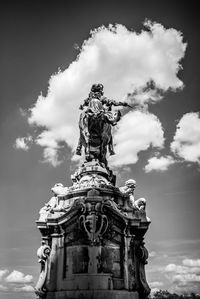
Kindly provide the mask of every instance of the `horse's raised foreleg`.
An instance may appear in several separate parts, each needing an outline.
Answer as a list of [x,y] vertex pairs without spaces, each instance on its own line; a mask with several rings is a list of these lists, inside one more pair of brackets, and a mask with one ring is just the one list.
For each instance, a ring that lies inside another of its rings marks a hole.
[[[81,151],[82,147],[83,143],[82,145],[82,139],[80,135],[78,143],[76,150],[76,154],[81,156]],[[80,134],[81,136],[81,133]]]
[[115,155],[113,143],[112,130],[111,125],[110,123],[106,123],[104,126],[104,130],[103,133],[105,146],[108,146],[108,148],[110,155]]
[[88,114],[87,114],[84,112],[82,112],[80,116],[79,124],[80,132],[80,137],[76,153],[81,155],[81,151],[82,145],[84,146],[85,150],[85,157],[87,161],[90,159],[90,143],[89,145],[90,135],[88,125],[89,120],[88,118]]
[[85,132],[85,152],[86,160],[89,160],[90,156],[90,151],[89,136],[89,132]]
[[113,139],[111,134],[111,136],[108,144],[108,147],[110,155],[115,155],[113,143]]

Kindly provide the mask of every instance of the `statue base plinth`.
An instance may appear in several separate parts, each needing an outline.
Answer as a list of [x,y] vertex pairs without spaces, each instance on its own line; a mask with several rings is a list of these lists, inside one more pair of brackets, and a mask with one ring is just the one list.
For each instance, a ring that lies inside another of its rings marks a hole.
[[111,291],[105,290],[69,290],[67,291],[48,292],[46,299],[81,299],[130,299],[139,299],[139,297],[138,292],[130,292],[122,290],[109,290]]
[[144,236],[150,224],[150,220],[146,215],[144,200],[140,200],[143,205],[143,209],[139,205],[131,206],[130,197],[124,190],[128,187],[118,188],[112,182],[113,176],[110,172],[96,161],[92,161],[83,164],[73,177],[73,185],[68,188],[63,188],[67,193],[63,192],[51,199],[54,205],[48,204],[44,207],[37,224],[42,236],[42,244],[37,253],[41,267],[40,275],[35,290],[38,299],[147,299],[150,291],[145,275],[145,266],[147,262],[148,252],[144,245]]

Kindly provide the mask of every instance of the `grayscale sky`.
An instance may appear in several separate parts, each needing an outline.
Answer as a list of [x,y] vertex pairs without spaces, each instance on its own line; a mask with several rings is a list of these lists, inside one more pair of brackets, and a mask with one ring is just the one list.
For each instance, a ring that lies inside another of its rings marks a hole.
[[[0,299],[34,298],[32,288],[37,280],[40,268],[37,262],[36,250],[40,245],[40,234],[35,224],[39,210],[51,197],[51,188],[55,183],[60,182],[67,186],[71,185],[70,176],[76,167],[72,152],[78,139],[78,106],[86,96],[92,83],[104,83],[105,94],[114,98],[120,97],[128,92],[135,92],[138,102],[138,111],[121,111],[125,117],[116,133],[116,150],[120,151],[116,159],[110,162],[118,176],[117,185],[122,186],[127,178],[134,178],[137,182],[136,197],[145,197],[147,201],[147,212],[152,221],[145,240],[150,254],[147,270],[147,279],[153,289],[167,289],[174,292],[200,292],[200,232],[199,228],[200,192],[200,131],[199,98],[200,91],[199,76],[199,12],[196,1],[75,1],[2,1],[0,11],[0,34],[1,38],[0,59],[1,92],[0,127],[1,140],[0,157]],[[144,88],[149,78],[156,82],[152,93]],[[123,140],[129,140],[130,148],[119,148]],[[108,30],[108,24],[122,24],[118,27]],[[103,25],[105,25],[91,36],[90,31]],[[143,25],[147,19],[155,23],[148,26]]]

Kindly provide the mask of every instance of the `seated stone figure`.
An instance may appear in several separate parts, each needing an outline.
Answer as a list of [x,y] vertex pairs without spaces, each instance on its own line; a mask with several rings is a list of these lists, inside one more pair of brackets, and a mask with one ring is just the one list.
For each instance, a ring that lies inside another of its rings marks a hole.
[[132,207],[133,207],[135,201],[134,198],[134,191],[136,187],[136,181],[132,179],[130,179],[125,182],[125,186],[119,188],[121,192],[122,193],[127,196],[128,196],[128,201],[129,199],[128,205]]
[[136,181],[132,179],[130,179],[125,182],[125,186],[119,188],[122,193],[126,196],[128,196],[128,206],[132,207],[134,209],[139,211],[143,210],[144,211],[146,207],[146,199],[144,198],[140,198],[136,200],[135,201],[134,195],[134,191],[136,187]]
[[47,203],[40,209],[39,214],[40,214],[39,221],[46,221],[48,214],[53,212],[53,210],[58,204],[58,198],[55,196],[54,196],[47,202],[49,203]]
[[145,210],[146,206],[146,199],[144,198],[140,198],[136,200],[135,200],[133,204],[133,207],[136,209],[142,211],[140,210]]
[[59,183],[55,184],[55,186],[51,188],[51,191],[59,198],[63,197],[67,195],[69,191],[69,188],[68,187],[64,187],[63,184]]
[[54,195],[51,198],[40,210],[39,212],[40,216],[39,220],[42,221],[46,221],[47,217],[49,213],[53,213],[56,211],[62,211],[63,209],[63,203],[65,202],[60,199],[62,198],[68,194],[69,190],[69,188],[68,187],[64,187],[63,184],[59,183],[57,183],[51,189]]

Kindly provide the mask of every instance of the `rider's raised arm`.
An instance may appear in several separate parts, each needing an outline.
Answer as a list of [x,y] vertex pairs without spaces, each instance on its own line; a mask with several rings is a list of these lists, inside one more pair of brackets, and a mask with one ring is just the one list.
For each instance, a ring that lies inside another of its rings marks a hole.
[[89,98],[86,98],[83,103],[83,105],[82,103],[79,107],[80,110],[83,110],[85,106],[88,106],[89,104]]
[[123,106],[128,107],[129,106],[128,103],[119,101],[120,102],[118,102],[114,100],[109,100],[109,103],[111,107],[112,105],[115,106]]

